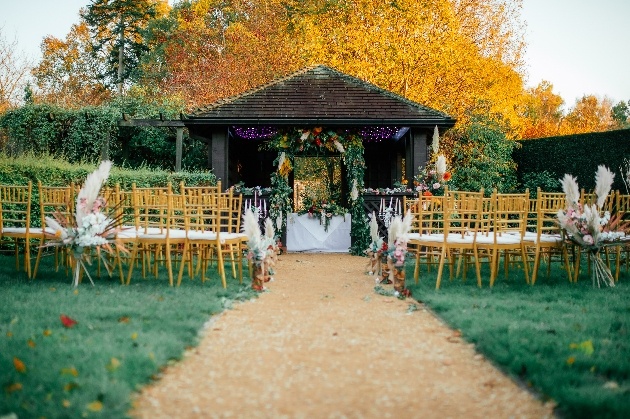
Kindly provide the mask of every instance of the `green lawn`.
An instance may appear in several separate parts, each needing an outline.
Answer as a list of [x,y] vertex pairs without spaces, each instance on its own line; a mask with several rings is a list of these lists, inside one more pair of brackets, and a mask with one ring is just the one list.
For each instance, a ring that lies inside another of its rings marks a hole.
[[510,270],[510,279],[506,280],[501,272],[492,290],[485,279],[483,288],[478,289],[473,268],[466,282],[459,279],[449,282],[447,269],[440,290],[435,290],[435,269],[429,274],[424,268],[418,285],[414,285],[412,266],[407,269],[407,283],[415,298],[425,303],[440,317],[455,329],[460,329],[464,338],[476,345],[477,350],[485,355],[506,372],[536,390],[544,399],[551,398],[559,404],[557,411],[562,417],[579,418],[621,418],[630,416],[630,277],[623,269],[618,285],[613,288],[594,288],[590,279],[585,273],[576,285],[569,283],[564,271],[554,268],[548,279],[546,273],[546,265],[542,265],[537,282],[533,287],[525,284],[524,278],[518,269]]
[[[0,387],[0,417],[14,412],[19,418],[42,417],[92,417],[115,418],[124,417],[130,408],[130,397],[134,391],[151,380],[167,363],[181,358],[185,349],[197,343],[199,331],[208,319],[231,305],[232,301],[253,298],[248,285],[240,286],[236,280],[228,280],[228,290],[223,289],[216,274],[204,283],[185,279],[181,287],[171,289],[165,276],[143,280],[139,274],[134,277],[130,286],[123,286],[115,279],[93,277],[96,285],[92,287],[87,279],[76,290],[71,287],[71,279],[62,272],[55,273],[50,259],[44,263],[36,280],[29,281],[23,272],[16,273],[12,257],[0,256]],[[70,328],[62,326],[61,314],[76,320],[77,324]]]

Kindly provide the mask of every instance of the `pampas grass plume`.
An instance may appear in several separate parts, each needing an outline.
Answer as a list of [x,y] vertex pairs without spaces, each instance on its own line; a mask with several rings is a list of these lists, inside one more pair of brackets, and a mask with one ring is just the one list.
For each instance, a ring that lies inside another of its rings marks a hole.
[[378,231],[378,224],[376,218],[375,212],[373,211],[371,216],[370,225],[370,235],[373,243],[377,242],[379,238]]
[[265,236],[269,239],[274,239],[275,235],[275,231],[274,228],[273,223],[270,218],[266,218],[264,223],[265,231]]
[[243,223],[242,230],[248,238],[248,244],[251,248],[256,246],[260,243],[261,239],[261,233],[256,215],[251,211],[245,211],[243,218]]
[[443,155],[439,155],[436,162],[436,171],[439,176],[443,176],[444,174],[447,170],[446,159]]
[[565,193],[565,197],[567,205],[567,208],[576,208],[579,201],[580,194],[579,189],[576,178],[566,173],[561,181],[563,192]]
[[[76,217],[77,225],[81,225],[83,216],[91,212],[94,202],[98,196],[101,188],[108,178],[112,165],[112,161],[102,161],[97,169],[87,176],[86,180],[77,197],[76,206]],[[79,203],[84,200],[85,204],[84,206]]]
[[595,193],[597,197],[597,206],[601,209],[609,193],[613,183],[615,175],[608,168],[603,165],[599,165],[597,170],[595,179],[596,181]]

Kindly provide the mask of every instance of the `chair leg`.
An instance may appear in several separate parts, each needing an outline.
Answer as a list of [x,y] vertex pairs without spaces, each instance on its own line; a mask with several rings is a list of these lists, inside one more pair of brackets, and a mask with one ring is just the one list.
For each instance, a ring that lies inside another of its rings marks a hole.
[[436,284],[436,290],[439,289],[441,281],[441,277],[443,272],[444,262],[446,257],[447,251],[445,245],[442,249],[440,257],[439,265],[438,270]]

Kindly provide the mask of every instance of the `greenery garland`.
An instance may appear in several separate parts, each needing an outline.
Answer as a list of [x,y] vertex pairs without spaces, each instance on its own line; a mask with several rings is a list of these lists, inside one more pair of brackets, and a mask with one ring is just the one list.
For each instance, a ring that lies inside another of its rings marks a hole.
[[351,232],[352,245],[349,251],[355,255],[363,255],[370,241],[369,234],[368,221],[363,208],[363,198],[361,192],[365,186],[363,178],[365,169],[364,149],[361,137],[353,133],[343,133],[316,127],[311,129],[292,128],[278,131],[265,145],[266,149],[278,151],[278,156],[274,162],[278,170],[271,176],[272,192],[270,198],[270,218],[276,222],[276,234],[280,235],[286,230],[286,216],[291,210],[291,194],[292,190],[289,184],[288,177],[293,168],[293,160],[296,154],[317,155],[330,155],[336,153],[340,153],[347,170],[347,185],[350,192],[348,202],[350,206],[349,210],[352,219]]

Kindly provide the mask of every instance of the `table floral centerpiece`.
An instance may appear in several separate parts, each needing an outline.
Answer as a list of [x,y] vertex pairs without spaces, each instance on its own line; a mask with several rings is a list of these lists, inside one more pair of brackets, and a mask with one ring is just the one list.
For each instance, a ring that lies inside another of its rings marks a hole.
[[440,153],[434,163],[429,164],[425,167],[421,167],[418,174],[414,178],[414,183],[415,189],[418,194],[423,196],[444,195],[445,188],[452,177],[451,173],[447,169],[446,158]]
[[85,264],[91,264],[91,250],[95,250],[98,258],[102,261],[108,272],[111,276],[111,267],[101,250],[111,254],[115,254],[114,243],[119,250],[126,251],[123,244],[118,242],[116,237],[122,223],[122,216],[114,216],[115,208],[108,209],[106,200],[98,194],[108,178],[112,163],[104,160],[95,171],[88,175],[84,184],[77,196],[74,218],[68,218],[58,212],[51,217],[45,217],[47,228],[45,234],[51,239],[46,245],[64,247],[68,248],[73,272],[73,286],[77,287],[79,283],[81,272],[85,272],[93,286],[94,284]]
[[596,173],[595,199],[591,202],[580,204],[580,190],[576,180],[577,179],[567,173],[561,181],[567,207],[558,211],[557,220],[567,238],[574,243],[583,248],[588,250],[593,257],[594,267],[592,274],[593,285],[603,283],[611,287],[615,285],[611,272],[605,262],[601,259],[600,250],[608,246],[615,246],[624,243],[628,238],[627,234],[630,229],[630,225],[616,216],[611,216],[610,212],[601,210],[610,191],[615,176],[607,167],[600,165]]
[[308,216],[319,220],[320,224],[324,226],[324,229],[327,233],[332,217],[335,216],[345,216],[346,212],[345,208],[339,205],[334,201],[321,200],[320,201],[306,195],[303,198],[303,209],[297,212],[300,215],[308,214]]

